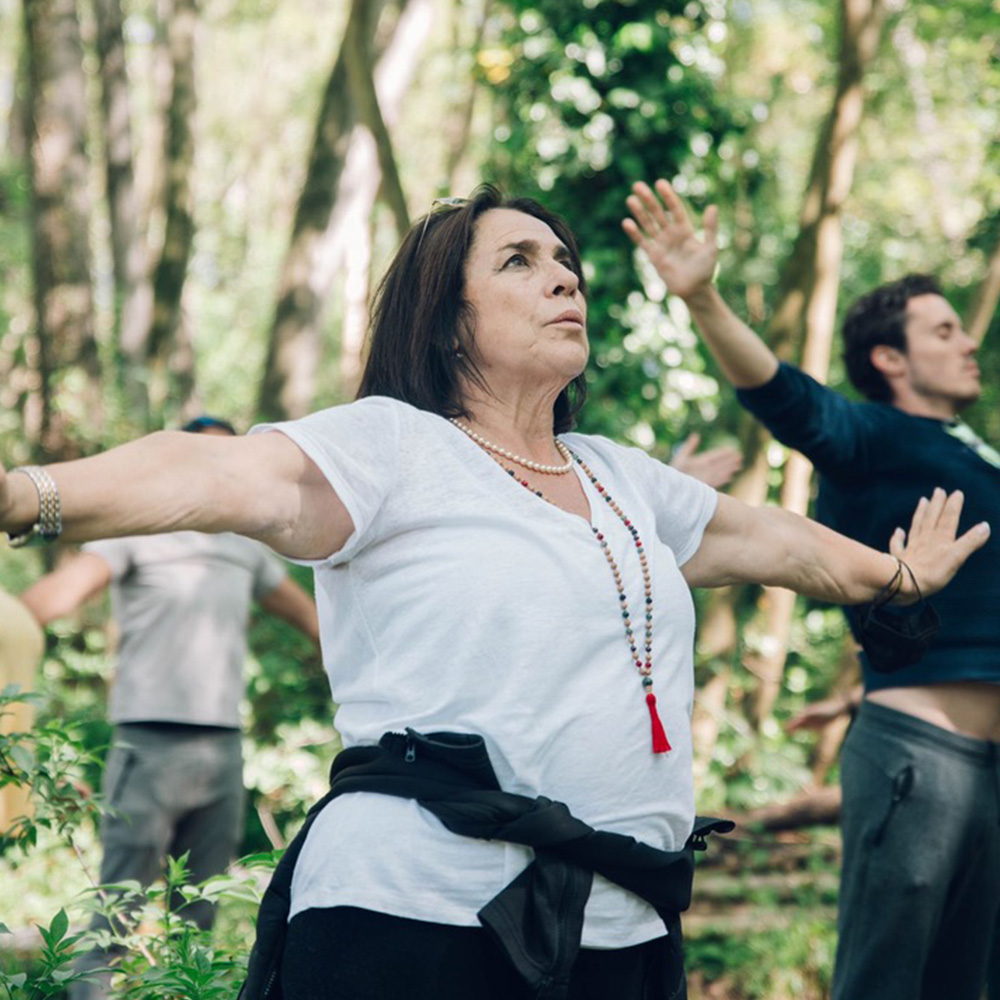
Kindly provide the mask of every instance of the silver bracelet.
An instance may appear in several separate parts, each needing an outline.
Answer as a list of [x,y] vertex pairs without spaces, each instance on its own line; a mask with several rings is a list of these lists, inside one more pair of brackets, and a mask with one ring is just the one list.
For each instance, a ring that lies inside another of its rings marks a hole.
[[29,478],[37,490],[39,499],[39,514],[37,520],[29,528],[15,534],[8,533],[9,544],[16,549],[37,542],[50,542],[58,538],[62,531],[61,501],[59,492],[55,482],[49,473],[41,466],[23,466],[12,469],[11,473],[21,473]]

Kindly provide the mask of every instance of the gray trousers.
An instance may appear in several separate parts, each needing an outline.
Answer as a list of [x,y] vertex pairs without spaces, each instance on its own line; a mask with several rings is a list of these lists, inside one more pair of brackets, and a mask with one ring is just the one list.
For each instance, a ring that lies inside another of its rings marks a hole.
[[[108,756],[103,784],[104,799],[110,810],[102,819],[101,840],[104,853],[99,877],[103,885],[135,880],[145,887],[162,875],[165,856],[179,857],[187,851],[191,882],[196,883],[223,872],[234,857],[242,834],[244,798],[240,731],[193,726],[153,724],[129,724],[116,727],[113,746]],[[172,902],[174,908],[206,930],[214,920],[214,906],[203,901],[186,904],[178,895]],[[94,948],[79,959],[75,971],[103,970],[122,950]],[[99,1000],[107,995],[107,974],[92,983],[73,983],[69,991],[70,1000]],[[109,923],[103,916],[95,915],[90,929],[106,929]]]
[[844,743],[841,767],[843,791],[842,826],[844,850],[838,921],[839,937],[833,985],[833,1000],[980,1000],[1000,897],[1000,769],[998,745],[949,732],[917,718],[865,701]]

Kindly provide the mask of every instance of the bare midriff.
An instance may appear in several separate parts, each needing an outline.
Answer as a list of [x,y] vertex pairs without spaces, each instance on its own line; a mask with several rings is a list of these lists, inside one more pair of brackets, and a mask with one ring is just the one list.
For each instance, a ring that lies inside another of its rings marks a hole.
[[1000,741],[1000,685],[981,682],[955,682],[935,685],[881,689],[867,694],[865,699],[904,713],[914,716],[946,730],[983,740]]

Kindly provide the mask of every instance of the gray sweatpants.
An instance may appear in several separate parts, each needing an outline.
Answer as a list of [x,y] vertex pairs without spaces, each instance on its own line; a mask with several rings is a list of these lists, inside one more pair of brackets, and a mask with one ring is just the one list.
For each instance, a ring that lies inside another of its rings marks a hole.
[[844,743],[841,768],[843,791],[842,828],[844,850],[838,922],[839,935],[832,1000],[980,1000],[995,919],[1000,909],[1000,772],[998,745],[956,734],[903,713],[865,701]]
[[[129,724],[116,727],[113,746],[108,755],[103,784],[105,802],[111,809],[102,819],[101,840],[104,853],[99,877],[103,885],[135,880],[146,887],[162,874],[164,858],[190,852],[187,867],[195,884],[223,872],[235,855],[242,832],[244,793],[242,778],[241,737],[239,731],[194,726]],[[202,928],[211,927],[215,908],[203,900],[183,906],[183,898],[174,898],[173,905]],[[69,990],[70,1000],[99,1000],[107,995],[107,975],[95,983],[73,983]],[[95,948],[81,957],[76,966],[77,972],[104,968],[121,950]],[[108,928],[104,917],[96,914],[90,928]]]

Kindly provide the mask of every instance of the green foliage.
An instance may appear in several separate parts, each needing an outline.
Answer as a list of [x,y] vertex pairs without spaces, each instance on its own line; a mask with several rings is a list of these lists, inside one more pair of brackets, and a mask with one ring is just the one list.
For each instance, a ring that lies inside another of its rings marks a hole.
[[[718,286],[737,310],[760,329],[768,319],[776,277],[797,230],[805,178],[836,73],[836,5],[813,0],[494,0],[478,65],[479,81],[467,170],[539,199],[568,218],[580,237],[591,289],[591,395],[582,427],[642,445],[663,457],[688,430],[701,430],[709,444],[736,435],[740,411],[685,314],[635,256],[619,225],[630,183],[666,175],[699,213],[710,201],[720,203],[722,255]],[[185,297],[205,407],[251,424],[276,284],[321,88],[340,37],[346,4],[321,11],[300,0],[211,0],[202,6],[200,104],[198,116],[197,241]],[[840,310],[869,287],[914,269],[939,272],[960,313],[968,307],[1000,232],[1000,79],[993,2],[955,0],[948,4],[894,5],[884,46],[868,78],[857,173],[845,208]],[[0,973],[0,984],[19,998],[59,993],[70,951],[86,945],[63,925],[61,896],[38,917],[20,895],[69,896],[82,878],[77,857],[95,853],[92,827],[100,802],[76,789],[99,786],[101,759],[112,735],[103,710],[111,669],[105,607],[52,627],[37,696],[39,729],[0,740],[0,782],[34,784],[37,812],[8,834],[0,864],[0,893],[20,887],[3,917],[42,924],[42,949],[25,972]],[[812,737],[783,735],[780,722],[828,691],[838,678],[844,626],[838,612],[798,602],[783,689],[775,714],[757,733],[746,720],[757,682],[737,665],[764,640],[749,627],[758,594],[748,590],[738,608],[739,647],[728,661],[699,658],[698,686],[733,667],[714,751],[697,789],[704,810],[748,809],[796,791],[810,780]],[[287,837],[325,786],[326,768],[336,748],[326,679],[311,647],[287,626],[262,617],[253,627],[248,667],[246,769],[251,801],[243,849],[261,851],[265,871],[274,830]],[[30,209],[25,165],[13,156],[21,8],[14,0],[0,0],[0,453],[4,463],[26,462],[36,386],[30,279]],[[123,969],[121,983],[132,996],[230,995],[246,950],[262,870],[257,866],[201,888],[222,904],[214,942],[162,909],[166,889],[156,886],[139,905],[154,935]],[[832,928],[806,919],[787,929],[697,936],[688,947],[696,975],[741,997],[820,997],[828,984]],[[446,38],[434,75],[419,75],[395,132],[403,176],[421,212],[434,185],[427,162],[441,162],[449,115],[466,90],[467,57]],[[137,143],[146,156],[157,104],[152,3],[129,3],[129,65]],[[1000,437],[1000,320],[996,316],[980,354],[986,392],[967,417],[994,444]],[[339,401],[339,303],[333,292],[317,404]],[[107,380],[105,444],[131,437],[137,425],[119,386]],[[16,594],[44,569],[37,553],[0,553],[0,579]],[[377,256],[384,258],[394,241],[380,209],[372,216]],[[783,479],[783,451],[771,448],[770,499],[776,499]],[[770,914],[776,900],[735,883],[762,915]],[[115,354],[103,284],[102,358]],[[475,21],[480,6],[462,1],[441,12]],[[836,356],[829,382],[849,392]]]
[[738,102],[722,102],[717,87],[724,69],[714,38],[724,37],[725,3],[639,1],[629,4],[556,0],[508,1],[503,59],[495,52],[485,71],[493,85],[498,109],[488,170],[508,190],[535,197],[570,221],[580,241],[587,275],[592,363],[587,375],[593,402],[583,413],[582,428],[645,445],[677,439],[685,427],[704,424],[716,416],[717,383],[705,374],[706,364],[684,310],[661,311],[662,290],[652,273],[636,271],[631,244],[619,228],[632,182],[666,176],[700,208],[719,195],[722,170],[749,118]]
[[[94,762],[93,755],[84,747],[78,728],[50,721],[39,725],[30,732],[0,732],[0,788],[11,786],[32,789],[34,808],[31,815],[16,818],[11,828],[0,836],[0,852],[12,846],[25,852],[36,845],[40,829],[53,830],[70,839],[79,825],[96,814],[96,804],[82,791],[84,767]],[[7,714],[13,704],[38,700],[36,695],[22,694],[13,684],[0,692],[0,718]]]
[[[232,874],[216,877],[196,886],[189,884],[185,857],[168,859],[164,881],[143,891],[137,883],[92,887],[73,907],[83,913],[99,913],[105,920],[104,926],[81,932],[73,931],[66,908],[60,908],[47,924],[35,924],[41,943],[25,967],[14,972],[5,958],[0,966],[0,986],[10,1000],[29,1000],[62,995],[68,983],[97,974],[76,971],[73,961],[95,944],[124,950],[124,957],[115,967],[115,994],[125,997],[200,1000],[219,1000],[233,996],[244,974],[250,932],[263,885],[277,858],[270,852],[250,859]],[[74,848],[76,834],[83,820],[94,816],[101,804],[79,784],[81,765],[88,755],[74,729],[49,722],[30,732],[0,733],[0,784],[31,788],[33,815],[19,818],[2,843],[24,855],[38,849],[41,832],[55,832],[64,843]],[[212,936],[170,909],[168,902],[180,898],[186,904],[203,899],[228,910],[224,926],[229,933]],[[0,710],[24,699],[13,690],[0,692]],[[0,949],[10,929],[0,923]]]
[[[70,965],[79,950],[78,945],[82,935],[69,933],[70,928],[68,915],[64,909],[59,909],[47,927],[39,925],[38,930],[42,943],[31,972],[7,973],[0,967],[0,988],[4,989],[9,1000],[20,998],[31,1000],[52,996],[61,996],[69,984],[88,977],[73,972]],[[11,933],[5,925],[0,924],[0,935]]]
[[685,939],[685,952],[692,986],[704,986],[704,996],[728,996],[751,1000],[821,1000],[829,995],[835,936],[828,921],[794,920],[789,925],[737,934],[713,933]]

